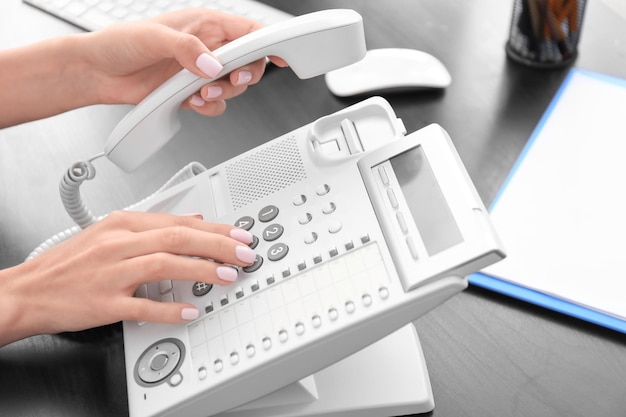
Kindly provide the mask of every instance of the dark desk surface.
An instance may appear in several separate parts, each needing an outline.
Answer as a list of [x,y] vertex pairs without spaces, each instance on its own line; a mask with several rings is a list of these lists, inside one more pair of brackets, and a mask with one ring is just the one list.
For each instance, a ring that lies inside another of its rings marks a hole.
[[[626,336],[477,289],[471,288],[416,321],[430,373],[436,404],[434,416],[626,416]],[[410,132],[434,121],[447,128],[485,203],[489,204],[568,70],[540,71],[520,67],[507,61],[504,52],[513,1],[491,0],[390,0],[378,2],[273,0],[268,2],[294,14],[335,7],[352,7],[364,16],[368,48],[403,47],[420,49],[435,54],[450,70],[454,83],[443,93],[434,92],[387,97]],[[166,148],[132,175],[126,175],[104,161],[98,165],[99,175],[93,184],[85,185],[84,199],[96,214],[127,206],[153,191],[179,168],[194,159],[209,167],[302,125],[359,100],[334,98],[325,88],[322,77],[301,82],[289,70],[274,70],[242,97],[231,101],[224,117],[206,120],[192,113],[183,114],[183,130]],[[0,131],[0,268],[17,264],[42,240],[72,225],[57,196],[57,184],[64,170],[73,162],[99,152],[108,133],[128,109],[120,106],[95,106],[52,118]],[[0,348],[0,415],[22,416],[127,416],[123,350],[120,337],[102,345],[84,344],[59,336],[38,336]],[[626,16],[617,15],[603,0],[589,2],[576,66],[626,78]],[[7,47],[79,30],[15,0],[4,0],[0,10],[0,47]]]

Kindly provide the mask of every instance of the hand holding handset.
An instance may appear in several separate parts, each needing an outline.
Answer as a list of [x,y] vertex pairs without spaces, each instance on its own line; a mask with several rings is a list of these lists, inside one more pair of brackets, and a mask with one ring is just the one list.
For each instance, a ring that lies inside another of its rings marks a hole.
[[310,78],[353,63],[364,57],[366,50],[361,16],[353,10],[338,9],[317,12],[300,16],[266,27],[235,40],[215,50],[214,54],[223,66],[223,70],[213,79],[202,78],[185,69],[173,76],[143,100],[120,121],[105,143],[105,155],[113,162],[127,172],[134,170],[167,143],[180,128],[178,113],[181,103],[205,84],[217,79],[242,66],[267,56],[277,56],[284,60],[300,79]]

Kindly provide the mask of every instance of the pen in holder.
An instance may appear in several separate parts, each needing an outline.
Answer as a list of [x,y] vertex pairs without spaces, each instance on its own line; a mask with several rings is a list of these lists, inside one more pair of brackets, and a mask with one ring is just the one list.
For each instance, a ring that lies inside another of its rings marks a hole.
[[506,44],[506,50],[508,57],[515,61],[532,67],[543,68],[559,68],[567,65],[576,59],[586,0],[515,0],[512,15],[509,39]]

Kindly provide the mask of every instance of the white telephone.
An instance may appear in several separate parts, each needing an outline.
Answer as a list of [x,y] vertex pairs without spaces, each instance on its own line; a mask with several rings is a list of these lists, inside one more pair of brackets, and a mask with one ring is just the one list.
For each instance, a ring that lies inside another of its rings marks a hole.
[[[232,417],[283,416],[377,416],[387,412],[406,414],[433,410],[432,394],[415,331],[405,326],[468,286],[465,276],[505,257],[504,252],[483,205],[445,130],[434,124],[409,135],[386,101],[376,96],[286,134],[152,196],[131,209],[140,211],[201,212],[206,220],[234,224],[257,235],[257,262],[243,269],[236,284],[221,287],[175,279],[140,286],[136,296],[193,303],[204,313],[188,325],[123,322],[130,417],[165,416],[205,417],[222,413]],[[302,79],[358,61],[366,53],[361,16],[350,10],[331,10],[298,17],[257,31],[214,51],[224,66],[223,75],[244,64],[269,55],[281,56]],[[179,126],[177,114],[180,103],[207,81],[183,70],[142,101],[118,124],[105,145],[105,155],[124,170],[133,170],[174,136]],[[386,381],[383,367],[409,348],[417,352],[416,356],[397,357],[401,362]],[[345,372],[369,375],[371,380],[342,381]],[[408,382],[408,393],[395,397]],[[399,406],[385,408],[390,401]]]
[[[206,220],[245,227],[258,237],[256,263],[241,270],[235,285],[217,286],[171,279],[142,286],[136,296],[157,300],[172,300],[192,303],[205,314],[190,324],[176,326],[153,323],[123,322],[130,416],[191,416],[204,417],[227,411],[229,416],[264,416],[257,407],[232,410],[303,379],[355,353],[408,324],[466,287],[465,276],[505,257],[485,210],[445,130],[433,124],[405,137],[405,128],[384,98],[374,97],[276,138],[150,198],[134,209],[178,213],[201,212]],[[273,408],[267,415],[322,416],[307,409],[310,399],[304,404],[295,404],[286,415]],[[386,354],[396,354],[392,347]]]

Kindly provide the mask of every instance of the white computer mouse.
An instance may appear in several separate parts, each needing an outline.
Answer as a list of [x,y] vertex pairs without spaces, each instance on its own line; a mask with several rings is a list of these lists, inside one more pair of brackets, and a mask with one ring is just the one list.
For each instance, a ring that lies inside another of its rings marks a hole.
[[422,89],[440,89],[451,85],[451,77],[445,66],[436,58],[430,54],[418,50],[402,48],[369,49],[363,59],[351,65],[328,72],[325,76],[325,80],[329,89],[334,95],[342,97],[372,93],[378,93]]

